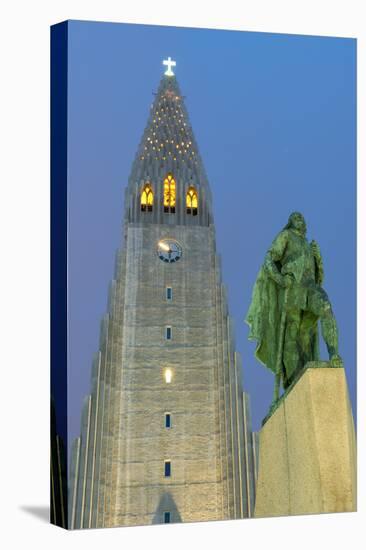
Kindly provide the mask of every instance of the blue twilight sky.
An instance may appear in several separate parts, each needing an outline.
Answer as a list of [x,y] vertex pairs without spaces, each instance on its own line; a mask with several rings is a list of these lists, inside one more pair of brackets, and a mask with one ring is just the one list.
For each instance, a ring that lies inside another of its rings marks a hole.
[[257,430],[269,407],[273,390],[273,376],[254,359],[254,344],[247,341],[248,328],[243,322],[250,301],[253,284],[267,249],[294,209],[303,212],[308,225],[308,238],[318,240],[324,258],[325,286],[339,324],[341,354],[344,360],[354,414],[356,401],[356,41],[351,39],[179,28],[109,23],[73,22],[69,24],[69,141],[69,370],[68,374],[69,442],[79,434],[82,399],[89,392],[92,357],[98,348],[100,322],[106,311],[107,291],[113,272],[115,252],[121,243],[124,191],[136,151],[148,118],[149,110],[163,72],[162,60],[170,56],[177,61],[176,73],[208,176],[213,196],[218,251],[222,256],[223,279],[228,289],[229,308],[235,324],[236,347],[242,355],[244,389],[251,394],[253,427]]

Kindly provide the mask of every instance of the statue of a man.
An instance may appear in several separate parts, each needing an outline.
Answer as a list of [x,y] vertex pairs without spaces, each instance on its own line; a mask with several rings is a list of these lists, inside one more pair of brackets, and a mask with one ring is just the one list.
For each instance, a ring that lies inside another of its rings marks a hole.
[[318,343],[318,320],[320,320],[323,337],[327,347],[331,366],[342,366],[342,361],[338,353],[338,335],[337,326],[327,294],[322,288],[323,278],[323,266],[319,246],[315,241],[308,242],[306,238],[306,223],[301,213],[294,212],[290,216],[287,224],[274,240],[266,255],[255,284],[251,303],[246,320],[250,327],[249,339],[257,340],[256,358],[282,379],[284,389],[288,388],[307,362],[319,360]]

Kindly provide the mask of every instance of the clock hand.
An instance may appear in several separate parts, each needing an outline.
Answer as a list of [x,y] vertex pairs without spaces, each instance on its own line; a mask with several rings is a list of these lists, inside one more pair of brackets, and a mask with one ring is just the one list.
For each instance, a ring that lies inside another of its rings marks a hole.
[[162,248],[164,250],[169,252],[170,250],[169,244],[168,246],[166,243],[165,243],[161,241],[159,243],[160,248]]

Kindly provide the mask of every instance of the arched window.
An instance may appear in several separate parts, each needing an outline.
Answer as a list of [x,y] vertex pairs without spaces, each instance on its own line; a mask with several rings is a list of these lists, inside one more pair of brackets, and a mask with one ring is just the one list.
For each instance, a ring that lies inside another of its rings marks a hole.
[[164,212],[175,213],[176,199],[176,183],[172,174],[170,172],[164,180]]
[[186,202],[187,214],[192,214],[193,216],[197,215],[198,207],[198,196],[196,191],[194,187],[192,185],[188,190],[186,197]]
[[147,183],[144,187],[141,194],[141,211],[145,212],[148,211],[152,211],[153,207],[153,192],[151,184]]

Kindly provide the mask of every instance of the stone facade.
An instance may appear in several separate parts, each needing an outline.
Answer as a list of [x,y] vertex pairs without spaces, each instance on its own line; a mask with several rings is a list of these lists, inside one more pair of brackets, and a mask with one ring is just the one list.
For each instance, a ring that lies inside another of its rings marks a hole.
[[[85,400],[80,437],[74,442],[69,490],[69,528],[81,528],[229,519],[251,517],[254,508],[257,447],[251,431],[249,398],[242,390],[240,356],[235,352],[232,323],[228,315],[227,303],[216,246],[210,189],[175,76],[163,76],[151,110],[151,114],[134,162],[126,192],[123,248],[117,253],[115,275],[110,288],[108,312],[102,324],[99,350],[94,359],[91,394]],[[175,262],[162,261],[157,252],[158,243],[165,239],[179,244],[182,256]],[[169,173],[173,176],[176,185],[174,207],[163,209],[164,180]],[[150,209],[141,207],[141,197],[146,183],[151,186],[154,198]],[[198,206],[195,212],[187,210],[186,197],[192,186],[198,197]],[[171,382],[166,381],[166,369],[171,372]]]

